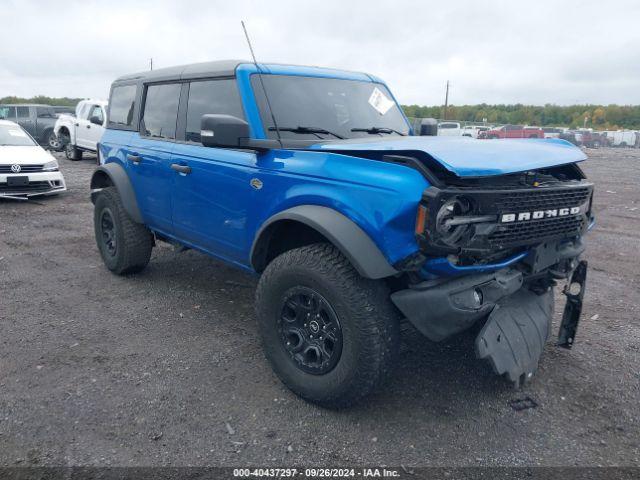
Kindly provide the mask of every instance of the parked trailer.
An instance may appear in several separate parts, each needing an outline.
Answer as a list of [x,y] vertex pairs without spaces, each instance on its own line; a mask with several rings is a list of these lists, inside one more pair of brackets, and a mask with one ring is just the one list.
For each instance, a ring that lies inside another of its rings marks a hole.
[[636,146],[637,142],[637,133],[633,131],[624,131],[621,130],[617,131],[606,131],[605,133],[608,141],[611,146],[616,147],[632,147]]

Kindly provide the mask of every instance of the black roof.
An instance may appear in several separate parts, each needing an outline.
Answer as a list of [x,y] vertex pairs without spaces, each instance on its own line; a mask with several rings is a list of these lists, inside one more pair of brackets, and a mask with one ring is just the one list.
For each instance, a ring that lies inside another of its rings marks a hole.
[[126,82],[151,81],[157,81],[181,79],[198,78],[212,76],[233,76],[238,65],[244,63],[253,63],[245,60],[222,60],[218,61],[205,62],[165,68],[125,75],[116,79],[114,83]]

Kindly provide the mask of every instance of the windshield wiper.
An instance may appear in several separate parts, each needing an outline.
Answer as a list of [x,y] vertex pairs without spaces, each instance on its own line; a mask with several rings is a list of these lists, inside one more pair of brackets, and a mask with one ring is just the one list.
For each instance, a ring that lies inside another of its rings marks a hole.
[[385,127],[374,127],[367,128],[352,128],[351,131],[354,132],[365,132],[369,134],[391,133],[395,133],[401,136],[406,136],[406,134],[391,128]]
[[269,127],[268,130],[271,131],[276,131],[276,130],[289,132],[303,134],[313,134],[317,136],[321,139],[323,139],[316,134],[322,134],[331,135],[339,139],[344,139],[344,137],[340,135],[325,129],[317,127],[312,127],[299,126],[295,127],[278,127],[277,129],[274,127]]

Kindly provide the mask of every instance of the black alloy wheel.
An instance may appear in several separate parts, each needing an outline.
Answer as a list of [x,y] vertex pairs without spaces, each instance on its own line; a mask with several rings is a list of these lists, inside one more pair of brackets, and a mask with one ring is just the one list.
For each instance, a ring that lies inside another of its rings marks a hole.
[[105,248],[105,252],[112,257],[116,256],[117,250],[116,228],[114,220],[110,210],[106,208],[102,211],[100,221],[101,239]]
[[338,318],[334,310],[325,298],[313,289],[303,286],[297,286],[288,290],[283,296],[281,313],[278,322],[278,328],[283,347],[298,368],[308,373],[319,375],[325,374],[332,370],[340,359],[343,344],[342,329]]

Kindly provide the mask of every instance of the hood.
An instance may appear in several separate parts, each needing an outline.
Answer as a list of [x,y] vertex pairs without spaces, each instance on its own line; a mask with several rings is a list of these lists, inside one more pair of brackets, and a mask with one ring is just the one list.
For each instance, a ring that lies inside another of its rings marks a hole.
[[352,139],[312,145],[309,149],[343,153],[368,151],[385,152],[392,154],[411,154],[411,152],[420,152],[428,155],[458,177],[471,177],[507,174],[582,161],[587,158],[583,151],[566,141],[557,139],[528,139],[480,140],[467,137],[413,136],[401,137],[395,136]]
[[0,165],[11,165],[15,164],[26,165],[39,165],[54,160],[54,157],[42,148],[43,147],[33,145],[35,146],[0,146]]

